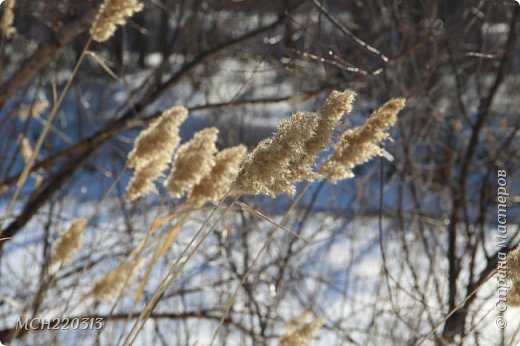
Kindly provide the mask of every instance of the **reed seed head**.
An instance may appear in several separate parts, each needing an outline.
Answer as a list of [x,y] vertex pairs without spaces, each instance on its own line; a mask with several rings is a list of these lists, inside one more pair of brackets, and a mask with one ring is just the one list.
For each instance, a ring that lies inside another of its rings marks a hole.
[[191,191],[195,185],[199,184],[204,177],[210,173],[215,163],[215,159],[214,155],[217,151],[216,144],[218,133],[218,129],[213,127],[204,129],[196,133],[191,140],[179,147],[170,173],[165,182],[165,186],[171,196],[176,198],[180,198],[186,193]]
[[262,194],[274,197],[284,192],[292,196],[295,192],[294,183],[308,178],[310,174],[303,166],[303,159],[306,155],[305,148],[306,144],[314,134],[318,125],[318,119],[314,114],[298,112],[279,124],[276,132],[272,137],[261,141],[251,154],[247,155],[243,161],[232,191],[233,194]]
[[30,160],[33,154],[33,151],[29,141],[27,137],[24,134],[20,135],[20,150],[25,163],[27,164]]
[[313,159],[321,152],[327,148],[331,143],[334,130],[338,125],[343,115],[351,112],[353,107],[353,103],[357,94],[349,89],[343,92],[333,91],[322,108],[318,113],[318,125],[315,134],[306,146],[306,150]]
[[161,166],[157,165],[150,165],[136,170],[128,185],[125,198],[128,201],[133,201],[137,199],[150,193],[157,193],[157,189],[154,182],[156,178],[162,175],[163,170]]
[[180,141],[179,130],[180,124],[186,119],[188,112],[186,108],[182,107],[174,107],[167,110],[146,129],[142,131],[135,141],[135,148],[129,153],[127,165],[135,170],[134,175],[130,181],[127,190],[126,199],[131,201],[136,199],[151,192],[156,192],[154,181],[161,176],[168,166],[172,159],[173,154]]
[[142,10],[144,6],[137,0],[105,0],[100,7],[95,19],[90,30],[91,37],[94,41],[101,42],[108,40],[113,35],[116,30],[118,25],[122,26],[126,24],[127,18]]
[[13,24],[14,22],[14,12],[15,0],[5,0],[3,5],[4,11],[0,24],[0,28],[3,34],[7,38],[9,38],[16,33],[16,29]]
[[395,124],[399,111],[405,107],[405,99],[392,99],[386,103],[373,113],[365,123],[354,129],[346,131],[342,136],[339,143],[334,151],[322,166],[320,172],[323,176],[333,182],[343,179],[354,177],[353,168],[368,161],[375,156],[382,156],[386,152],[378,145],[383,141],[389,137],[388,129]]
[[75,220],[71,223],[69,227],[57,240],[53,256],[52,255],[51,262],[52,264],[66,262],[70,262],[75,254],[81,249],[83,245],[84,235],[84,231],[88,222],[87,219],[80,218]]
[[315,333],[325,322],[323,318],[319,318],[311,322],[301,324],[289,330],[280,338],[279,343],[280,346],[304,346],[309,345],[310,341],[312,337]]
[[215,202],[222,198],[227,192],[238,174],[239,166],[245,155],[247,150],[243,144],[235,147],[225,149],[216,154],[215,160],[215,164],[211,170],[192,190],[188,198],[189,203],[191,203],[196,206],[202,206],[208,202]]
[[318,113],[304,112],[299,112],[293,115],[287,120],[280,123],[274,136],[261,142],[251,154],[247,156],[243,162],[233,189],[233,194],[263,194],[274,197],[282,193],[293,195],[295,191],[295,183],[306,180],[314,180],[320,176],[313,171],[314,162],[318,154],[330,145],[334,130],[339,123],[343,114],[348,113],[352,110],[352,105],[356,95],[353,91],[348,90],[344,92],[333,91],[322,108]]
[[134,281],[143,263],[143,259],[137,259],[135,260],[127,260],[123,262],[118,266],[96,282],[94,286],[86,296],[89,297],[96,301],[109,300],[116,297],[128,286]]
[[295,177],[300,177],[304,180],[314,180],[320,178],[320,175],[313,172],[314,163],[318,155],[324,150],[330,146],[333,134],[335,129],[338,125],[343,115],[351,112],[353,103],[356,95],[353,91],[348,90],[344,92],[333,91],[322,108],[316,113],[312,113],[317,119],[318,123],[315,132],[306,143],[304,152],[306,153],[297,161],[293,163],[294,169],[291,171]]

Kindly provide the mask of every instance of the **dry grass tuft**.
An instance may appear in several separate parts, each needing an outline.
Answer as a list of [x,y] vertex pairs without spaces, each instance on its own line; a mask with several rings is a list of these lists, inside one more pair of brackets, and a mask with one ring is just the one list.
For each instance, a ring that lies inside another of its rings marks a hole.
[[5,0],[3,4],[4,9],[4,13],[1,20],[0,25],[1,30],[3,34],[6,38],[9,38],[16,33],[16,29],[13,24],[14,22],[14,12],[15,0]]
[[261,142],[251,154],[247,156],[242,165],[234,189],[234,193],[241,194],[264,194],[274,197],[283,193],[294,195],[295,191],[294,183],[306,180],[314,180],[320,176],[313,171],[314,162],[318,154],[330,145],[334,130],[339,123],[343,114],[350,112],[355,98],[355,93],[348,90],[344,92],[334,91],[329,97],[325,105],[318,113],[302,112],[296,113],[279,125],[274,136]]
[[353,104],[356,94],[349,90],[343,92],[333,91],[322,108],[316,113],[309,113],[316,117],[318,123],[314,133],[305,144],[304,155],[290,165],[294,166],[291,170],[292,176],[288,179],[295,179],[295,181],[306,180],[312,181],[321,177],[313,171],[314,164],[318,154],[330,147],[335,128],[338,126],[343,115],[351,112]]
[[330,146],[334,130],[339,124],[344,114],[349,114],[352,110],[354,101],[356,96],[355,92],[348,90],[343,92],[333,91],[330,95],[322,109],[318,113],[318,126],[314,135],[307,143],[306,150],[312,158],[314,160],[317,154],[318,154]]
[[90,30],[91,36],[94,41],[101,42],[108,40],[113,35],[116,30],[118,25],[122,26],[126,24],[126,19],[136,13],[143,9],[143,5],[136,0],[105,0],[101,6]]
[[195,185],[188,198],[188,202],[196,206],[202,206],[208,202],[215,202],[222,198],[227,192],[238,174],[239,166],[245,155],[247,150],[243,144],[235,147],[225,149],[218,153],[215,158],[215,164],[210,173],[205,176],[197,185]]
[[33,154],[33,152],[32,148],[28,139],[25,135],[21,134],[20,137],[20,150],[25,163],[27,164],[30,160]]
[[212,127],[204,129],[196,133],[193,138],[178,149],[172,169],[168,177],[165,182],[165,186],[172,197],[179,198],[186,193],[191,191],[195,185],[199,184],[204,177],[210,173],[215,163],[215,159],[214,154],[218,151],[215,144],[218,134],[218,129]]
[[136,260],[126,260],[119,265],[119,266],[108,273],[102,278],[97,281],[94,286],[86,296],[91,298],[95,301],[109,300],[115,298],[122,292],[124,288],[130,285],[135,279],[143,263],[143,259],[138,259]]
[[354,167],[364,163],[376,156],[382,156],[386,152],[378,145],[389,137],[388,129],[395,124],[399,111],[405,107],[405,100],[399,98],[390,100],[371,114],[370,118],[362,125],[352,130],[347,130],[343,135],[335,150],[322,166],[320,171],[324,177],[333,182],[343,179],[350,178],[354,176],[352,171]]
[[307,323],[301,323],[291,328],[280,338],[279,343],[280,346],[304,346],[309,345],[310,341],[312,337],[315,333],[325,322],[323,318],[319,318]]
[[54,253],[51,260],[51,264],[58,263],[66,262],[70,262],[74,255],[81,249],[83,245],[84,233],[85,228],[88,222],[87,219],[82,218],[74,220],[69,227],[59,238],[56,243]]
[[188,112],[186,108],[182,107],[173,107],[165,112],[137,137],[134,149],[129,153],[128,160],[128,166],[136,170],[130,182],[127,189],[126,199],[130,201],[134,200],[148,193],[156,191],[154,181],[161,176],[168,166],[172,159],[173,154],[180,141],[179,132],[179,125],[186,119]]
[[299,164],[306,155],[305,148],[307,142],[314,134],[318,125],[318,117],[308,113],[296,113],[278,125],[277,130],[273,137],[261,141],[251,154],[247,155],[243,161],[233,188],[233,194],[263,194],[274,197],[284,192],[292,196],[295,192],[294,184],[309,177],[307,173]]

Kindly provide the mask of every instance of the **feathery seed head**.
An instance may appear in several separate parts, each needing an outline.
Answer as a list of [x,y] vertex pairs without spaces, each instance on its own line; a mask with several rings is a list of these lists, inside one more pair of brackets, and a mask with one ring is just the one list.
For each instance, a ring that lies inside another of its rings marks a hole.
[[27,164],[30,160],[33,154],[33,150],[32,149],[29,141],[27,137],[22,134],[21,136],[20,134],[20,150],[25,163]]
[[316,113],[306,112],[299,112],[280,124],[274,136],[261,142],[250,155],[246,157],[242,164],[237,180],[234,185],[234,194],[265,194],[273,197],[282,193],[293,195],[295,191],[294,184],[304,180],[313,180],[320,176],[313,171],[314,163],[317,155],[330,145],[334,129],[339,123],[343,114],[351,111],[356,94],[348,89],[344,92],[332,92],[322,109]]
[[0,22],[0,28],[3,34],[6,38],[10,38],[15,32],[16,34],[16,29],[13,24],[14,22],[14,12],[15,0],[5,0],[4,5],[4,13]]
[[282,346],[304,346],[309,345],[311,338],[315,333],[325,322],[323,318],[319,318],[311,322],[302,324],[301,324],[289,330],[280,338],[279,345]]
[[55,263],[70,262],[74,255],[82,248],[83,244],[84,235],[84,231],[88,222],[87,219],[82,218],[74,220],[69,227],[59,238],[56,243],[55,249],[50,263]]
[[113,298],[118,296],[122,291],[134,281],[143,263],[142,259],[128,261],[128,260],[123,262],[117,267],[108,273],[94,284],[94,286],[86,296],[91,298],[96,301],[107,300],[113,299]]
[[247,155],[243,161],[233,188],[233,194],[265,194],[273,197],[282,193],[293,195],[295,191],[294,183],[306,179],[311,175],[302,165],[306,154],[305,149],[306,144],[314,134],[318,124],[318,119],[314,114],[298,112],[279,124],[273,137],[261,141],[251,154]]
[[247,150],[243,144],[235,147],[225,149],[218,153],[215,158],[215,164],[210,173],[205,176],[197,185],[195,185],[188,198],[189,202],[196,206],[202,206],[208,202],[215,202],[224,196],[237,176],[240,164]]
[[116,30],[118,25],[125,25],[127,17],[131,17],[133,14],[142,10],[144,6],[137,0],[105,0],[100,7],[95,19],[90,30],[91,36],[94,41],[101,42],[108,40],[113,35]]
[[306,175],[306,180],[311,180],[319,178],[319,174],[312,173],[312,169],[317,156],[320,153],[331,145],[332,137],[334,133],[334,129],[338,126],[343,115],[351,112],[353,104],[356,95],[353,91],[347,90],[343,92],[333,91],[322,108],[315,115],[318,119],[318,124],[315,133],[306,144],[305,149],[306,155],[301,158],[299,165],[302,173]]
[[398,112],[405,107],[405,99],[392,99],[371,114],[368,120],[360,126],[354,129],[345,132],[335,150],[321,167],[320,173],[333,182],[342,179],[350,178],[354,176],[352,171],[354,167],[366,162],[374,157],[383,155],[384,150],[378,145],[383,141],[389,137],[387,130],[396,123]]
[[202,179],[211,171],[215,163],[215,159],[214,155],[217,150],[215,143],[218,135],[218,129],[213,127],[204,129],[196,133],[193,138],[178,149],[172,169],[168,177],[165,182],[165,186],[172,197],[179,198],[183,196],[186,192],[190,192],[195,185],[199,184]]
[[154,182],[156,178],[162,175],[163,169],[162,165],[152,165],[136,170],[128,184],[125,199],[128,201],[133,201],[137,199],[150,193],[156,193],[157,189]]
[[135,142],[135,146],[128,156],[128,166],[136,169],[144,167],[148,165],[152,162],[159,161],[169,163],[175,149],[180,142],[179,131],[179,126],[186,120],[189,111],[184,107],[172,107],[164,112],[144,130],[140,133]]
[[348,90],[344,92],[333,91],[322,108],[319,112],[319,122],[316,134],[311,142],[310,141],[309,147],[317,153],[321,152],[329,146],[332,138],[333,130],[336,128],[344,114],[349,114],[352,110],[354,101],[356,96],[355,92]]
[[135,141],[135,147],[129,154],[127,163],[129,167],[134,168],[135,172],[127,188],[127,192],[126,199],[130,201],[134,200],[150,192],[156,192],[154,181],[161,176],[171,161],[174,152],[180,141],[179,130],[180,124],[186,119],[188,112],[186,108],[182,107],[174,107],[167,110],[146,129],[142,131]]
[[344,114],[348,114],[352,111],[353,105],[356,95],[356,93],[350,90],[347,90],[343,92],[333,91],[327,100],[325,104],[319,112],[320,116],[320,128],[327,129],[333,129],[338,123],[341,119]]

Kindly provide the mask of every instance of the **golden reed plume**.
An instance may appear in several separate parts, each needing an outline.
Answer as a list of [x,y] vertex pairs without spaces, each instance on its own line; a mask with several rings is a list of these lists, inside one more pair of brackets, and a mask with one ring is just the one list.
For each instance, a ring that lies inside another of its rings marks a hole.
[[392,99],[386,103],[373,113],[365,123],[354,129],[346,131],[341,138],[339,143],[334,151],[322,166],[320,172],[324,177],[333,182],[343,179],[352,178],[354,175],[352,171],[354,167],[366,162],[374,157],[385,153],[379,144],[389,137],[388,129],[395,124],[399,111],[403,109],[405,105],[405,99]]
[[126,19],[136,13],[143,9],[143,5],[136,0],[105,0],[101,6],[91,27],[90,32],[91,36],[94,41],[101,42],[108,40],[113,35],[116,30],[118,25],[122,26],[126,24]]
[[51,261],[52,264],[66,262],[70,262],[74,255],[82,248],[83,244],[84,235],[84,231],[88,222],[87,219],[80,218],[73,221],[70,225],[68,229],[61,235],[57,241]]
[[193,138],[178,149],[172,169],[168,177],[165,182],[165,186],[167,190],[172,197],[180,198],[186,193],[191,191],[194,186],[198,184],[206,175],[210,173],[215,163],[215,159],[214,155],[217,150],[215,143],[218,135],[218,129],[212,127],[204,129],[196,133]]
[[134,200],[148,193],[156,191],[154,181],[161,176],[168,166],[172,159],[174,151],[180,142],[179,129],[180,124],[185,120],[188,114],[188,110],[183,107],[174,107],[167,110],[146,129],[142,131],[135,141],[135,148],[129,153],[127,165],[135,170],[134,175],[127,188],[126,199],[130,201]]

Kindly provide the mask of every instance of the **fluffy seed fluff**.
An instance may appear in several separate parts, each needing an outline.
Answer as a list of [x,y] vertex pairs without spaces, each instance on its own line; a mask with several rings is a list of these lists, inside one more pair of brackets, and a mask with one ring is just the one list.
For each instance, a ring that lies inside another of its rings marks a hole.
[[29,141],[27,137],[22,134],[21,136],[20,134],[20,151],[25,163],[27,164],[30,160],[33,154],[33,151]]
[[180,141],[179,132],[179,126],[186,118],[188,114],[188,110],[183,107],[174,107],[167,110],[146,129],[142,131],[136,139],[134,149],[129,153],[127,165],[135,170],[134,174],[127,188],[126,199],[130,201],[134,200],[148,193],[157,191],[154,182],[159,177],[160,177],[171,161],[174,152]]
[[75,220],[71,223],[69,227],[57,240],[53,256],[52,255],[51,262],[52,264],[57,263],[70,262],[74,255],[82,248],[83,244],[84,235],[84,231],[88,222],[87,219],[81,218]]
[[520,283],[520,246],[519,246],[510,252],[507,259],[508,263],[508,270],[510,277],[510,279],[516,282]]
[[334,130],[338,125],[343,115],[351,112],[353,104],[356,95],[353,91],[347,90],[343,92],[333,91],[330,95],[325,104],[317,113],[310,113],[317,118],[317,126],[314,133],[305,144],[304,155],[296,161],[291,163],[293,168],[289,171],[293,174],[288,178],[295,181],[306,180],[313,180],[319,178],[319,174],[313,172],[313,167],[318,154],[330,146]]
[[214,154],[218,151],[215,144],[218,134],[218,129],[213,127],[204,129],[196,133],[192,139],[184,144],[178,149],[172,169],[168,177],[165,182],[165,186],[171,196],[176,198],[180,198],[186,193],[191,191],[195,185],[199,184],[204,177],[210,173],[215,163],[215,159]]
[[324,319],[319,318],[311,322],[301,324],[289,330],[280,338],[279,343],[280,346],[304,346],[309,345],[311,338],[316,331],[325,323]]
[[238,174],[239,166],[247,150],[244,144],[230,148],[225,149],[215,155],[215,164],[211,170],[192,190],[187,201],[195,206],[202,206],[208,202],[216,202],[225,195]]
[[100,7],[95,19],[90,30],[91,37],[94,41],[101,42],[108,40],[113,35],[116,30],[118,25],[124,26],[127,18],[140,11],[143,9],[143,5],[137,0],[105,0]]
[[16,34],[16,29],[13,24],[14,22],[14,12],[15,0],[5,0],[4,5],[4,13],[1,20],[0,25],[1,30],[3,34],[6,38],[10,38],[15,32]]
[[304,150],[307,141],[313,136],[318,125],[317,117],[308,113],[296,113],[278,125],[276,133],[271,137],[260,142],[251,154],[246,156],[243,161],[232,191],[233,194],[264,194],[272,197],[284,193],[293,195],[295,191],[294,183],[304,179],[295,171],[300,170],[296,165],[306,154]]
[[372,113],[368,120],[360,126],[354,129],[346,131],[342,136],[335,150],[329,157],[322,166],[320,172],[323,176],[333,182],[343,179],[354,177],[352,170],[356,166],[366,162],[375,156],[382,156],[386,152],[378,145],[389,137],[387,130],[396,123],[398,112],[405,107],[405,99],[397,98],[389,101]]
[[139,270],[144,262],[141,258],[136,260],[126,260],[95,283],[93,287],[86,296],[91,298],[95,301],[109,300],[118,296],[127,286],[131,285],[137,276]]
[[306,112],[300,112],[293,115],[288,119],[280,123],[274,136],[260,142],[253,152],[246,157],[243,162],[233,189],[233,194],[265,194],[273,197],[282,193],[293,195],[295,191],[294,184],[301,181],[315,179],[319,176],[312,170],[317,155],[330,145],[334,129],[338,124],[343,114],[351,111],[353,102],[355,98],[355,93],[348,90],[344,92],[333,92],[322,109],[316,113]]
[[331,142],[334,130],[338,125],[343,115],[351,112],[356,95],[354,91],[348,90],[343,92],[333,91],[322,108],[318,113],[318,126],[314,136],[306,143],[306,152],[308,152],[311,158],[314,160],[315,156],[327,148]]

